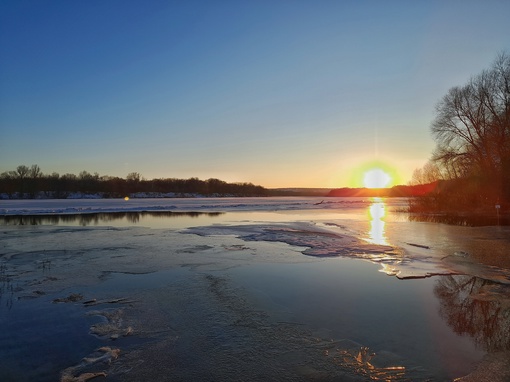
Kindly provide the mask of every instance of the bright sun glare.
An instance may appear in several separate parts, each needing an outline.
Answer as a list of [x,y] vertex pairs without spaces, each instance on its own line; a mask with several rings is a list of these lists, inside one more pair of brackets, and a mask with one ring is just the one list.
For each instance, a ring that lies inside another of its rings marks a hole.
[[369,188],[384,188],[390,183],[391,179],[390,175],[384,171],[378,168],[377,168],[366,171],[364,175],[363,181],[364,187]]

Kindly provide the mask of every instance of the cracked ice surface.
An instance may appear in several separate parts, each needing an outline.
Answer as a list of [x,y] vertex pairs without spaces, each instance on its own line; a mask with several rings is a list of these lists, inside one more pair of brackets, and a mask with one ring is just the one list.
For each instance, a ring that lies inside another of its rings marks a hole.
[[[276,224],[216,225],[209,227],[196,227],[185,230],[186,233],[201,235],[233,235],[247,241],[258,241],[281,242],[301,248],[302,254],[318,257],[348,257],[368,260],[381,265],[384,272],[402,279],[428,277],[434,275],[467,274],[510,285],[510,269],[506,267],[508,260],[503,256],[506,249],[510,248],[510,230],[505,236],[506,228],[497,227],[504,232],[495,235],[488,230],[469,227],[447,227],[452,233],[451,238],[442,236],[430,237],[425,244],[414,244],[417,239],[415,232],[400,231],[399,226],[404,223],[394,223],[392,230],[399,232],[392,237],[392,244],[383,245],[371,243],[345,226],[331,223],[319,224],[312,222],[293,222]],[[477,240],[461,239],[462,230],[467,235],[479,235]],[[484,247],[480,247],[479,240],[483,240]],[[490,255],[484,256],[487,251],[491,251]],[[418,240],[424,240],[418,236]]]

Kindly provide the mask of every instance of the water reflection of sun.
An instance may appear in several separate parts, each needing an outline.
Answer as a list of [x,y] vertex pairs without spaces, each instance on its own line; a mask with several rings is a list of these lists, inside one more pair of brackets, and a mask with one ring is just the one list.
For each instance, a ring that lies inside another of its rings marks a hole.
[[381,245],[389,245],[386,239],[385,230],[385,223],[384,218],[386,214],[385,204],[382,198],[374,198],[372,203],[369,207],[368,211],[370,220],[370,229],[368,233],[369,238],[368,241],[374,244]]

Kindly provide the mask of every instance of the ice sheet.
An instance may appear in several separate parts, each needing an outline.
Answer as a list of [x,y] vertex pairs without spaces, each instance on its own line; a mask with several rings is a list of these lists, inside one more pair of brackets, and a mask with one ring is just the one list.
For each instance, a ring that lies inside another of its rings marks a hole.
[[[370,240],[364,240],[355,232],[342,225],[332,223],[298,222],[274,224],[216,225],[210,227],[196,227],[185,230],[184,232],[200,235],[233,235],[247,241],[258,241],[281,242],[298,247],[302,247],[302,253],[309,256],[322,257],[340,256],[367,260],[381,265],[382,271],[390,275],[394,275],[401,279],[429,277],[435,275],[466,274],[510,285],[510,269],[478,262],[475,254],[460,250],[466,246],[459,247],[457,251],[450,252],[436,242],[424,244],[413,243],[419,237],[396,235],[391,238],[392,245],[373,244]],[[493,248],[499,248],[503,251],[510,244],[509,240],[502,236],[485,236],[485,246],[492,242]],[[472,227],[471,232],[484,232]],[[405,223],[394,223],[398,225],[405,225]],[[438,240],[445,240],[441,236]],[[455,226],[450,228],[455,231]],[[449,247],[454,245],[449,242]]]

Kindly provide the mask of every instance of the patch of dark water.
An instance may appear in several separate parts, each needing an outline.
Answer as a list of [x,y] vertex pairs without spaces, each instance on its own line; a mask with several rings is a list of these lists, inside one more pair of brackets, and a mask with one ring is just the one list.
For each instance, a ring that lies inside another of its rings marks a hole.
[[[470,373],[486,352],[508,350],[508,315],[499,303],[483,292],[498,285],[458,276],[402,281],[375,271],[373,263],[335,258],[304,264],[259,264],[206,272],[185,266],[155,273],[137,274],[107,271],[97,285],[59,292],[58,296],[46,296],[33,300],[21,301],[1,316],[3,327],[8,329],[0,339],[2,381],[56,380],[62,370],[82,370],[83,358],[96,359],[117,351],[118,357],[89,370],[106,373],[110,381],[167,380],[277,380],[304,381],[312,379],[358,381],[378,380],[415,381],[449,380]],[[108,334],[98,338],[89,334],[91,326],[108,322],[108,317],[113,317],[114,333],[131,326],[134,335],[113,340]],[[76,303],[52,303],[55,297],[81,296]],[[82,303],[94,299],[103,303],[90,305]],[[123,300],[126,304],[109,304]],[[111,349],[97,352],[101,347]]]
[[[61,370],[70,365],[78,362],[93,349],[99,345],[99,340],[89,335],[89,330],[94,318],[83,315],[83,307],[72,304],[56,304],[52,303],[53,296],[47,295],[32,299],[20,299],[10,306],[3,306],[0,310],[0,372],[0,380],[4,382],[53,381],[59,380]],[[4,305],[6,301],[5,295],[0,301]]]
[[49,294],[29,294],[25,291],[4,293],[0,296],[0,328],[0,382],[53,381],[61,380],[62,373],[69,373],[70,377],[76,377],[87,372],[102,372],[109,367],[111,351],[117,357],[121,352],[138,347],[147,342],[147,338],[140,337],[137,332],[144,332],[140,324],[132,326],[131,317],[125,312],[138,303],[129,296],[142,296],[146,289],[156,288],[176,277],[184,277],[186,269],[177,269],[160,273],[138,275],[110,272],[97,285],[76,287]]
[[[499,315],[485,314],[488,304],[478,301],[479,308],[474,312],[465,312],[462,307],[469,306],[473,296],[468,294],[454,305],[444,298],[444,278],[439,277],[417,280],[399,280],[374,271],[374,265],[364,262],[336,258],[309,264],[286,264],[256,265],[238,268],[232,271],[231,278],[251,291],[253,305],[269,312],[273,320],[302,324],[322,337],[338,340],[348,339],[366,348],[366,352],[375,355],[393,355],[392,367],[400,368],[407,379],[414,380],[416,370],[422,370],[421,375],[428,375],[433,380],[450,380],[470,373],[487,352],[499,350],[485,345],[497,342],[510,351],[509,336],[505,331],[493,331],[491,336],[486,330],[488,326],[509,327],[508,317],[503,312]],[[463,320],[476,316],[476,325],[458,330]],[[493,312],[502,302],[492,302],[494,306],[486,312]],[[366,373],[370,368],[370,362],[365,362]],[[346,351],[340,346],[335,351]]]
[[[190,271],[162,272],[145,275],[128,275],[116,274],[107,282],[111,286],[118,285],[123,290],[126,282],[130,279],[144,290],[138,297],[143,296],[144,313],[140,328],[147,333],[159,333],[157,340],[146,346],[130,349],[114,363],[111,380],[120,381],[156,380],[160,381],[189,380],[257,381],[268,380],[296,381],[319,380],[363,381],[392,379],[399,381],[410,380],[421,381],[430,380],[428,371],[418,367],[407,371],[391,363],[400,357],[387,352],[372,353],[367,347],[348,339],[335,341],[330,337],[319,336],[298,322],[271,319],[272,315],[280,313],[272,307],[257,307],[252,304],[251,293],[254,286],[249,278],[247,283],[238,284],[237,275],[233,277],[230,271],[206,273]],[[115,369],[130,370],[126,373],[117,373]]]
[[224,214],[220,212],[184,212],[160,211],[158,212],[126,212],[104,213],[63,214],[27,215],[16,215],[0,216],[0,226],[5,225],[33,226],[36,225],[67,225],[71,226],[108,225],[115,225],[119,223],[123,225],[136,225],[150,218],[155,219],[163,219],[190,218],[194,219],[207,218],[214,218]]

